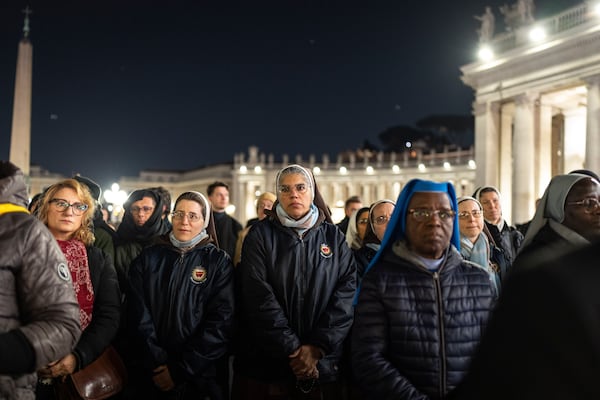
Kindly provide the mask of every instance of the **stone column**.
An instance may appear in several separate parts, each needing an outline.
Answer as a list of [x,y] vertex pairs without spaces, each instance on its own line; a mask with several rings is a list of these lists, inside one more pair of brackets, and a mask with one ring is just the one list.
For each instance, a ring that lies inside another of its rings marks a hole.
[[515,100],[516,107],[515,111],[513,145],[514,163],[512,203],[512,218],[509,222],[512,224],[527,222],[530,218],[530,211],[534,204],[534,187],[535,159],[534,154],[535,120],[534,116],[535,112],[535,104],[536,96],[530,93],[518,96]]
[[15,84],[11,139],[9,160],[23,171],[24,175],[28,176],[30,169],[31,117],[32,81],[32,46],[29,40],[25,38],[19,42]]
[[584,167],[597,173],[600,173],[600,75],[596,75],[585,79],[587,86],[587,114],[586,137],[586,147]]
[[508,220],[511,220],[512,214],[512,192],[513,162],[513,123],[515,111],[515,104],[511,102],[502,105],[500,112],[500,138],[499,147],[497,151],[499,156],[499,181],[497,186],[502,194],[502,201],[503,217]]
[[586,154],[586,108],[580,106],[563,112],[565,118],[564,123],[564,147],[563,151],[564,157],[564,174],[573,170],[583,168],[585,160]]
[[491,103],[475,103],[473,107],[473,112],[475,116],[475,159],[477,166],[476,186],[489,185],[496,186],[498,181],[499,147],[499,108]]
[[[539,134],[536,140],[537,157],[536,168],[537,173],[535,177],[535,181],[536,189],[534,198],[536,199],[540,198],[543,194],[552,177],[552,105],[545,102],[542,96],[540,108],[539,127]],[[534,209],[531,214],[533,218]]]

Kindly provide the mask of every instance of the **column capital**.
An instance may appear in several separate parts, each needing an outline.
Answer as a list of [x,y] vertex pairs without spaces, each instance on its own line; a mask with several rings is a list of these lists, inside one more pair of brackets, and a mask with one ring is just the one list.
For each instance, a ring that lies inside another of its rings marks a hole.
[[476,116],[481,116],[486,114],[489,112],[494,113],[498,113],[500,109],[500,104],[497,102],[493,102],[489,103],[489,102],[480,103],[474,102],[472,105],[473,115]]
[[583,77],[581,78],[585,83],[587,88],[588,87],[593,85],[597,86],[600,86],[600,74],[595,74],[597,75],[592,75]]
[[539,97],[540,99],[539,93],[535,92],[525,92],[514,97],[514,100],[517,106],[532,105],[533,105],[537,102],[539,102]]

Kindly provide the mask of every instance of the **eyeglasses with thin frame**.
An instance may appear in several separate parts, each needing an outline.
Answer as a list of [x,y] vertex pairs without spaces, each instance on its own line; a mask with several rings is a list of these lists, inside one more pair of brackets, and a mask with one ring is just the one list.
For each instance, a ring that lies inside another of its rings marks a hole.
[[434,217],[433,216],[437,214],[440,219],[444,221],[452,220],[457,213],[453,210],[441,210],[419,209],[410,209],[407,213],[411,214],[416,221],[421,222],[428,220]]
[[79,216],[86,212],[89,208],[87,204],[79,202],[77,202],[70,204],[66,200],[62,199],[53,199],[48,202],[53,205],[56,211],[62,212],[66,211],[71,206],[73,214]]
[[172,218],[178,220],[182,220],[187,216],[188,220],[191,222],[196,222],[200,220],[201,216],[193,212],[186,213],[186,212],[180,210],[172,212]]
[[600,207],[600,203],[597,199],[593,198],[587,198],[580,201],[572,202],[568,202],[565,204],[569,205],[573,205],[580,206],[584,207],[584,211],[587,213],[595,213]]
[[458,213],[458,217],[461,219],[467,219],[471,218],[471,215],[474,218],[479,218],[482,216],[483,212],[482,210],[473,210],[471,211],[463,211]]
[[357,224],[362,225],[366,225],[368,222],[368,218],[362,218],[357,221]]
[[151,213],[154,209],[154,207],[146,206],[139,207],[137,206],[131,206],[130,209],[131,213],[138,214],[143,211],[145,213]]
[[383,225],[389,222],[389,217],[385,215],[384,215],[374,218],[373,223],[376,225]]
[[300,184],[290,185],[279,185],[278,189],[279,193],[283,194],[288,195],[290,194],[292,190],[295,190],[297,193],[302,194],[306,193],[308,189],[308,185],[305,183],[298,183]]

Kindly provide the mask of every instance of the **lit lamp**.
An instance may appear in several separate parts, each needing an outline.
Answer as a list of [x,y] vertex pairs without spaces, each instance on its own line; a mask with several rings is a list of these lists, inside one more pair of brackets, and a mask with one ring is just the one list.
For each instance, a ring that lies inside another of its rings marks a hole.
[[110,217],[110,222],[116,225],[121,221],[124,213],[123,204],[127,200],[128,194],[124,191],[120,189],[118,183],[112,183],[111,188],[104,191],[104,199],[108,204],[107,209],[109,213]]

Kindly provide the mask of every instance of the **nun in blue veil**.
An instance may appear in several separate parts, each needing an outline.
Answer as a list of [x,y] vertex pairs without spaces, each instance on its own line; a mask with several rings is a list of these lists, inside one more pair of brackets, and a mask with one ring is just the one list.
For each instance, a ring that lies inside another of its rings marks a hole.
[[408,182],[401,192],[382,241],[381,247],[367,268],[357,299],[352,337],[352,365],[358,381],[368,398],[442,399],[459,383],[467,369],[470,359],[476,348],[494,303],[496,294],[486,271],[464,261],[459,252],[460,240],[457,219],[457,202],[453,185],[448,182],[440,183],[416,179]]

